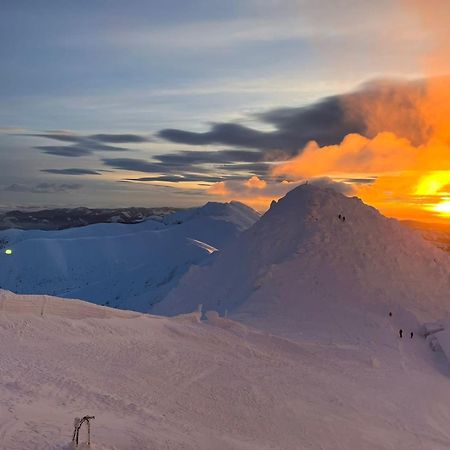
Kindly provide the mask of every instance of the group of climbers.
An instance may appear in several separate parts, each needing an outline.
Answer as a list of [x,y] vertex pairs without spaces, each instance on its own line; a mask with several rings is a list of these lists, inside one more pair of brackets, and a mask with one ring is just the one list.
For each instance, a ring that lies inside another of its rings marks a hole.
[[[399,329],[399,336],[401,340],[403,337],[403,333],[404,333],[403,329]],[[414,336],[414,332],[412,330],[410,333],[410,338],[411,340]],[[389,312],[389,317],[392,317],[392,312]]]
[[[399,337],[402,338],[403,336],[403,329],[399,329]],[[410,338],[412,339],[414,334],[411,330],[410,334]]]

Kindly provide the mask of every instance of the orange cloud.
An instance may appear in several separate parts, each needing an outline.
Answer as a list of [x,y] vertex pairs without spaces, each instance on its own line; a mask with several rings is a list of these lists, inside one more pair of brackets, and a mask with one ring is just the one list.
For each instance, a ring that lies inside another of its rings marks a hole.
[[253,176],[247,180],[234,180],[218,182],[211,186],[208,190],[209,194],[220,197],[227,200],[237,200],[245,203],[259,211],[265,211],[272,200],[280,198],[299,183],[291,183],[287,182],[277,183],[268,183],[256,176]]
[[245,185],[251,188],[263,189],[266,188],[267,184],[265,181],[256,176],[253,176],[245,182]]
[[412,146],[407,139],[401,138],[390,132],[384,132],[377,134],[372,140],[358,134],[348,134],[340,144],[322,147],[312,140],[297,156],[290,160],[274,166],[273,175],[278,176],[286,176],[294,179],[305,178],[327,175],[332,176],[338,176],[375,175],[413,169],[420,154],[422,148]]
[[[234,180],[218,182],[209,188],[208,193],[215,196],[220,196],[222,200],[237,200],[245,203],[262,212],[268,209],[271,202],[282,197],[289,191],[297,186],[305,180],[290,182],[286,180],[280,181],[273,181],[267,182],[255,176],[247,180]],[[317,185],[334,189],[345,194],[349,194],[353,192],[352,187],[345,183],[333,181],[329,178],[323,177],[311,180],[311,183]]]
[[447,190],[450,183],[450,148],[441,142],[432,140],[425,145],[415,147],[406,139],[397,137],[394,133],[382,132],[371,139],[355,134],[347,135],[340,144],[322,147],[312,141],[295,158],[274,166],[273,176],[285,176],[294,181],[311,177],[328,176],[338,179],[347,178],[376,177],[373,184],[355,184],[355,193],[365,201],[375,206],[387,215],[405,218],[435,219],[446,216],[446,208],[437,206],[446,202],[450,194]]

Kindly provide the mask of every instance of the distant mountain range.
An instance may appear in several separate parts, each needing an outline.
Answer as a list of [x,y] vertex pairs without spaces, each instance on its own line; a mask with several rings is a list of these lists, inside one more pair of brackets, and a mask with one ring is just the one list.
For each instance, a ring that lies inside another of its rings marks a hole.
[[161,219],[165,216],[178,210],[179,209],[169,207],[151,208],[136,207],[109,209],[95,209],[81,207],[77,208],[71,208],[49,209],[34,211],[24,211],[16,210],[5,212],[0,212],[0,230],[12,228],[24,230],[59,230],[101,223],[138,223],[148,218]]

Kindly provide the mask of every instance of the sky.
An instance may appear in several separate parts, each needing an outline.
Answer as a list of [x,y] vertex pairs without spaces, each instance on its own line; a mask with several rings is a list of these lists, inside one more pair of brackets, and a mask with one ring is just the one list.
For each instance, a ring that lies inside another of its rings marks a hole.
[[196,206],[211,200],[241,200],[261,210],[305,179],[358,195],[387,214],[404,218],[445,219],[450,211],[450,165],[446,137],[428,110],[447,112],[433,106],[448,82],[430,83],[426,81],[449,73],[441,61],[446,61],[448,5],[444,0],[377,0],[241,0],[215,1],[103,0],[53,1],[0,0],[0,209],[61,207]]

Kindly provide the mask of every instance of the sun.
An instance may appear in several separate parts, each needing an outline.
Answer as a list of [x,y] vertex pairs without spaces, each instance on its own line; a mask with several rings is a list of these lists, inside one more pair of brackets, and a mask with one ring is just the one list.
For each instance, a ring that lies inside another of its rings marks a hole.
[[450,199],[447,199],[437,204],[432,207],[432,210],[438,213],[443,216],[450,217]]
[[423,209],[427,210],[443,218],[450,218],[450,170],[443,170],[441,171],[434,171],[424,174],[419,181],[418,185],[416,186],[415,195],[423,196],[426,202],[423,205]]

